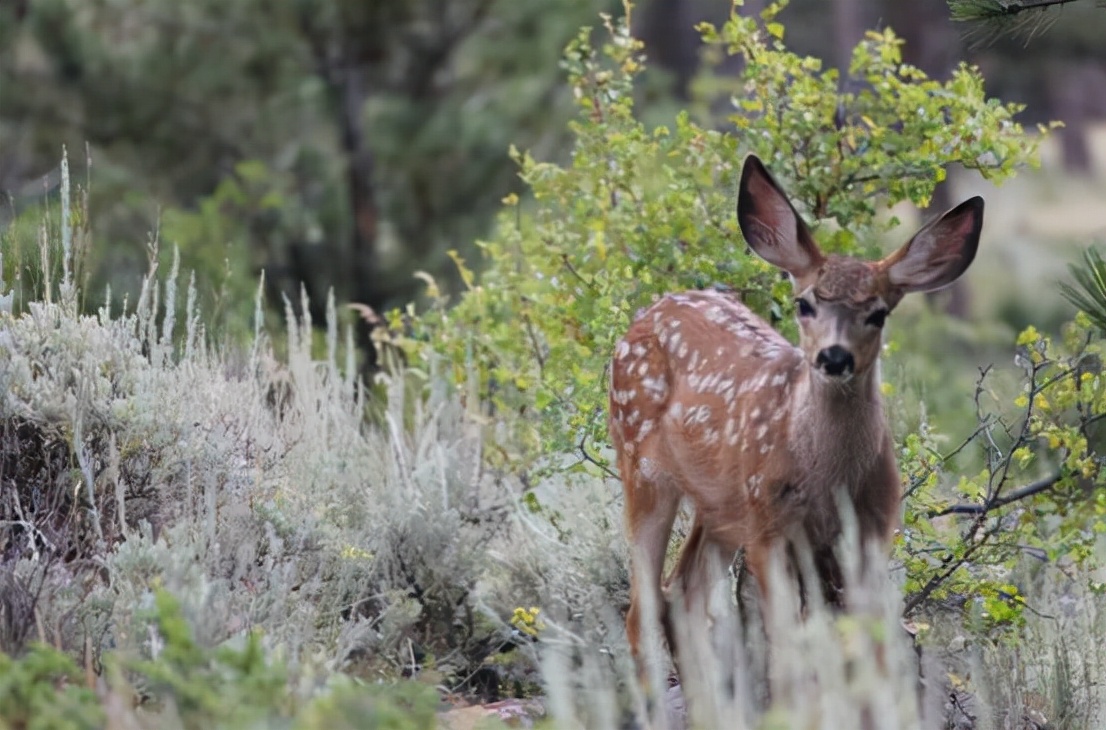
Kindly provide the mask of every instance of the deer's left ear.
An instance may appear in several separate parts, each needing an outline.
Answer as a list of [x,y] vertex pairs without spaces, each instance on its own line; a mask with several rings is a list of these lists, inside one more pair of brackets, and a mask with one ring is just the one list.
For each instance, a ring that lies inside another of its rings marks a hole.
[[876,264],[877,268],[885,272],[892,287],[904,293],[933,291],[949,285],[965,272],[975,257],[983,221],[984,200],[977,196],[966,201],[925,225],[908,243]]
[[749,154],[744,163],[738,192],[737,215],[739,226],[746,241],[752,250],[769,263],[784,270],[796,279],[800,279],[818,269],[826,260],[806,225],[791,204],[786,194],[757,157]]

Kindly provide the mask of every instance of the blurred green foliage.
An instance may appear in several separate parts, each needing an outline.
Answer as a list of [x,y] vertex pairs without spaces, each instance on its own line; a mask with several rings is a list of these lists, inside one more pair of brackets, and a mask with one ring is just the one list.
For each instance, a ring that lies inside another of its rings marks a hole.
[[163,254],[181,245],[183,271],[195,271],[198,287],[236,334],[249,328],[235,301],[265,267],[269,303],[279,310],[282,294],[297,302],[302,281],[320,322],[329,287],[340,301],[365,302],[379,311],[410,299],[417,286],[414,271],[428,270],[446,285],[455,274],[445,251],[466,248],[487,230],[501,195],[518,186],[515,168],[506,152],[511,141],[551,156],[563,147],[570,105],[556,61],[570,36],[601,9],[615,9],[618,0],[556,0],[550,3],[483,0],[342,3],[319,0],[215,2],[45,0],[18,7],[0,6],[0,185],[0,227],[16,215],[38,220],[32,208],[56,182],[49,174],[64,142],[72,153],[75,179],[86,180],[86,161],[96,169],[88,194],[97,225],[89,281],[93,309],[109,282],[117,302],[134,295],[148,267],[142,241],[161,226]]
[[185,728],[243,727],[262,723],[269,727],[276,719],[291,717],[295,708],[292,695],[287,691],[288,679],[283,664],[263,652],[260,636],[253,632],[248,633],[241,648],[227,646],[211,649],[200,646],[193,637],[191,626],[184,616],[179,603],[170,593],[159,589],[155,592],[152,616],[157,638],[152,658],[133,661],[122,660],[125,667],[156,709],[173,717]]
[[93,691],[83,685],[84,677],[72,658],[61,652],[44,645],[34,645],[22,656],[15,659],[0,652],[0,730],[90,730],[103,727],[104,714]]
[[245,636],[242,647],[199,647],[177,600],[164,590],[158,590],[150,614],[153,657],[137,660],[122,653],[105,655],[107,681],[97,692],[82,685],[85,678],[71,657],[48,646],[34,645],[18,659],[0,653],[0,727],[4,730],[90,730],[107,726],[196,728],[291,727],[302,729],[374,728],[380,730],[416,730],[436,727],[438,696],[433,687],[411,681],[367,686],[337,675],[326,690],[313,699],[298,694],[282,661],[263,649],[261,638],[255,631]]

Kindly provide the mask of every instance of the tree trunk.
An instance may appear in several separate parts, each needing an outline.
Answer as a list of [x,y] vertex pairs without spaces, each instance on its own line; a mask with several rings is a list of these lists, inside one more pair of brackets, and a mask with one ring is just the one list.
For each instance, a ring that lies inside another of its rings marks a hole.
[[1050,66],[1047,75],[1048,81],[1046,85],[1049,102],[1053,115],[1064,122],[1064,128],[1057,131],[1065,171],[1079,175],[1088,175],[1091,170],[1091,153],[1087,136],[1093,98],[1094,68],[1088,68],[1088,63],[1072,60],[1066,60]]
[[833,21],[833,35],[834,49],[832,62],[842,71],[842,77],[847,73],[851,59],[852,50],[863,37],[866,23],[861,0],[834,0],[832,5]]
[[659,66],[674,74],[674,94],[681,100],[689,99],[691,82],[698,68],[700,39],[694,27],[698,17],[689,0],[653,0],[644,7],[641,17],[640,27],[636,31],[645,45],[646,51],[651,60]]
[[[948,16],[948,9],[944,3],[930,2],[891,2],[885,4],[891,26],[904,41],[903,61],[920,69],[933,79],[945,80],[957,62],[962,50],[960,36]],[[971,302],[970,291],[965,280],[960,278],[944,291],[926,295],[930,302],[956,318],[968,317]],[[937,185],[928,208],[921,212],[926,219],[952,208],[950,177]]]

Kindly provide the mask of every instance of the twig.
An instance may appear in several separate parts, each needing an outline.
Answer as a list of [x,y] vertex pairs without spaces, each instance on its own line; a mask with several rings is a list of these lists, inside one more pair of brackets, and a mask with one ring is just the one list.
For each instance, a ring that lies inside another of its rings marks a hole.
[[1043,492],[1049,489],[1059,482],[1062,474],[1055,473],[1000,497],[996,497],[981,504],[955,504],[939,510],[930,510],[926,516],[932,518],[955,514],[985,515],[995,509]]
[[619,476],[604,463],[600,461],[595,457],[588,453],[586,446],[587,435],[586,430],[581,437],[580,441],[576,446],[581,455],[581,463],[587,462],[593,464],[610,477],[617,479]]

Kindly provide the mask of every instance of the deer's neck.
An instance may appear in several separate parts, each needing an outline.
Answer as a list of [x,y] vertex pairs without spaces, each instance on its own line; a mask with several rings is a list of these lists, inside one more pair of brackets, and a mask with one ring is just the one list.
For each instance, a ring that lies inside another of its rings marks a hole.
[[807,367],[793,392],[792,417],[790,428],[791,450],[798,468],[830,489],[845,487],[851,491],[862,481],[881,454],[885,441],[886,425],[880,394],[880,376],[877,363],[874,367],[844,383],[818,375]]

